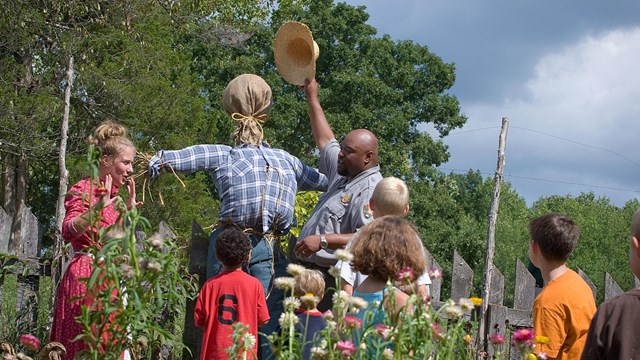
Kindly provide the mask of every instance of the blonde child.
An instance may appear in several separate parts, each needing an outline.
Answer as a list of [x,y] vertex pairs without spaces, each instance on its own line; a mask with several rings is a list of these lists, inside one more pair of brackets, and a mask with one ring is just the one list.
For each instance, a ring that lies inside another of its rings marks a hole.
[[[405,217],[409,210],[409,191],[404,181],[395,177],[386,177],[377,184],[369,202],[369,207],[375,219],[383,216],[390,215]],[[335,266],[341,270],[341,288],[351,296],[353,293],[353,289],[359,286],[367,277],[361,273],[354,271],[348,262],[340,261]],[[428,273],[428,266],[425,265],[426,271],[420,275],[414,283],[408,286],[407,285],[399,286],[399,288],[409,294],[415,291],[423,298],[429,294],[428,286],[432,283]],[[350,242],[345,249],[350,250]]]
[[301,300],[301,307],[295,311],[299,319],[296,325],[296,331],[302,335],[303,344],[304,348],[303,359],[310,359],[310,351],[313,346],[318,346],[319,340],[318,333],[326,327],[326,322],[321,313],[317,308],[317,304],[321,301],[325,290],[324,274],[318,270],[312,270],[308,269],[296,276],[294,291],[295,296]]

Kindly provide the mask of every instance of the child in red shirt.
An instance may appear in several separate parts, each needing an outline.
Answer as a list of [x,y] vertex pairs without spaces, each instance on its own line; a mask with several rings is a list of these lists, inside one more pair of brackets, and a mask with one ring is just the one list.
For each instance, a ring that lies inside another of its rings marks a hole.
[[[230,357],[226,350],[233,346],[232,336],[233,330],[232,325],[238,321],[249,326],[249,333],[257,339],[258,327],[267,324],[269,317],[263,287],[258,280],[242,271],[241,265],[249,260],[252,247],[247,236],[238,228],[234,226],[225,229],[218,236],[216,246],[216,256],[223,265],[222,271],[207,281],[202,288],[195,305],[194,317],[196,326],[204,328],[200,360],[219,359],[229,359]],[[252,349],[246,349],[251,358],[256,358],[258,347],[256,340]]]

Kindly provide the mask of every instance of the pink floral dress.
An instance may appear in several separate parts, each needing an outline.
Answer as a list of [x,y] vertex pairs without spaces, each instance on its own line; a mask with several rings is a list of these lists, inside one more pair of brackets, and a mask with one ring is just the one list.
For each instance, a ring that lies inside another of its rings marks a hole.
[[[82,332],[82,326],[75,318],[81,315],[81,305],[91,305],[92,301],[86,297],[87,290],[84,283],[79,279],[90,277],[92,270],[92,259],[87,252],[89,247],[93,245],[92,234],[97,238],[98,229],[92,228],[78,235],[72,224],[72,220],[89,209],[89,194],[94,194],[91,198],[91,205],[95,204],[99,199],[94,192],[97,187],[91,183],[88,177],[73,185],[65,199],[65,205],[66,213],[62,228],[62,235],[65,240],[71,243],[75,254],[61,280],[57,290],[55,309],[50,340],[62,343],[67,350],[66,355],[63,359],[73,359],[81,350],[85,349],[85,344],[81,341],[71,341]],[[112,226],[117,220],[118,214],[112,205],[102,210],[97,228]],[[116,196],[118,188],[112,187],[111,197]]]

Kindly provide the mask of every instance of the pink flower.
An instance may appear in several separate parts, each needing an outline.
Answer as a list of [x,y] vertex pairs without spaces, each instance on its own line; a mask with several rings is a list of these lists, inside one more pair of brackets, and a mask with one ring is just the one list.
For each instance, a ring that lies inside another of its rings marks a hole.
[[414,279],[414,272],[412,268],[410,267],[405,267],[396,274],[396,281],[408,284],[412,282]]
[[350,315],[348,315],[344,317],[344,323],[347,328],[352,329],[358,329],[362,327],[362,320],[357,317]]
[[334,316],[332,310],[328,309],[330,310],[326,310],[323,314],[323,318],[326,320],[333,320],[334,318]]
[[444,337],[441,333],[441,331],[437,323],[433,322],[435,323],[432,323],[432,327],[434,335],[434,338],[438,340],[442,340]]
[[436,268],[431,268],[428,274],[431,279],[438,279],[442,278],[442,273],[440,269]]
[[489,339],[492,344],[497,345],[501,345],[503,344],[505,340],[504,336],[496,332],[491,335]]
[[532,329],[528,328],[524,328],[515,331],[512,336],[512,340],[517,343],[520,344],[522,343],[533,344],[535,340],[535,335]]
[[377,324],[375,327],[375,329],[380,337],[386,340],[390,333],[390,329],[388,326],[381,324]]
[[33,351],[37,351],[40,347],[40,343],[39,339],[34,336],[30,334],[22,334],[19,338],[19,342],[26,348]]
[[341,350],[341,354],[344,358],[349,357],[355,353],[356,348],[353,342],[349,341],[338,341],[337,345],[336,345],[339,350]]

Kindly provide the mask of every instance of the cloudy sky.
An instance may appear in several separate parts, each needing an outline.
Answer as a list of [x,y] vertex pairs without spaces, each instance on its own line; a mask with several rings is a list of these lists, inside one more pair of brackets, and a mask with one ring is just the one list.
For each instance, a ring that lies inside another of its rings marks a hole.
[[393,0],[347,0],[351,5],[365,5],[370,16],[368,23],[378,29],[378,35],[388,34],[395,40],[411,40],[427,47],[446,62],[455,64],[457,80],[450,92],[457,97],[468,120],[467,124],[443,140],[450,146],[451,159],[440,168],[446,172],[465,172],[470,169],[479,169],[485,176],[493,176],[496,168],[498,141],[502,116],[509,119],[506,155],[505,178],[530,204],[542,196],[557,194],[574,196],[591,191],[600,196],[605,196],[618,206],[633,198],[640,198],[640,79],[640,0],[560,0],[552,1],[530,0]]

